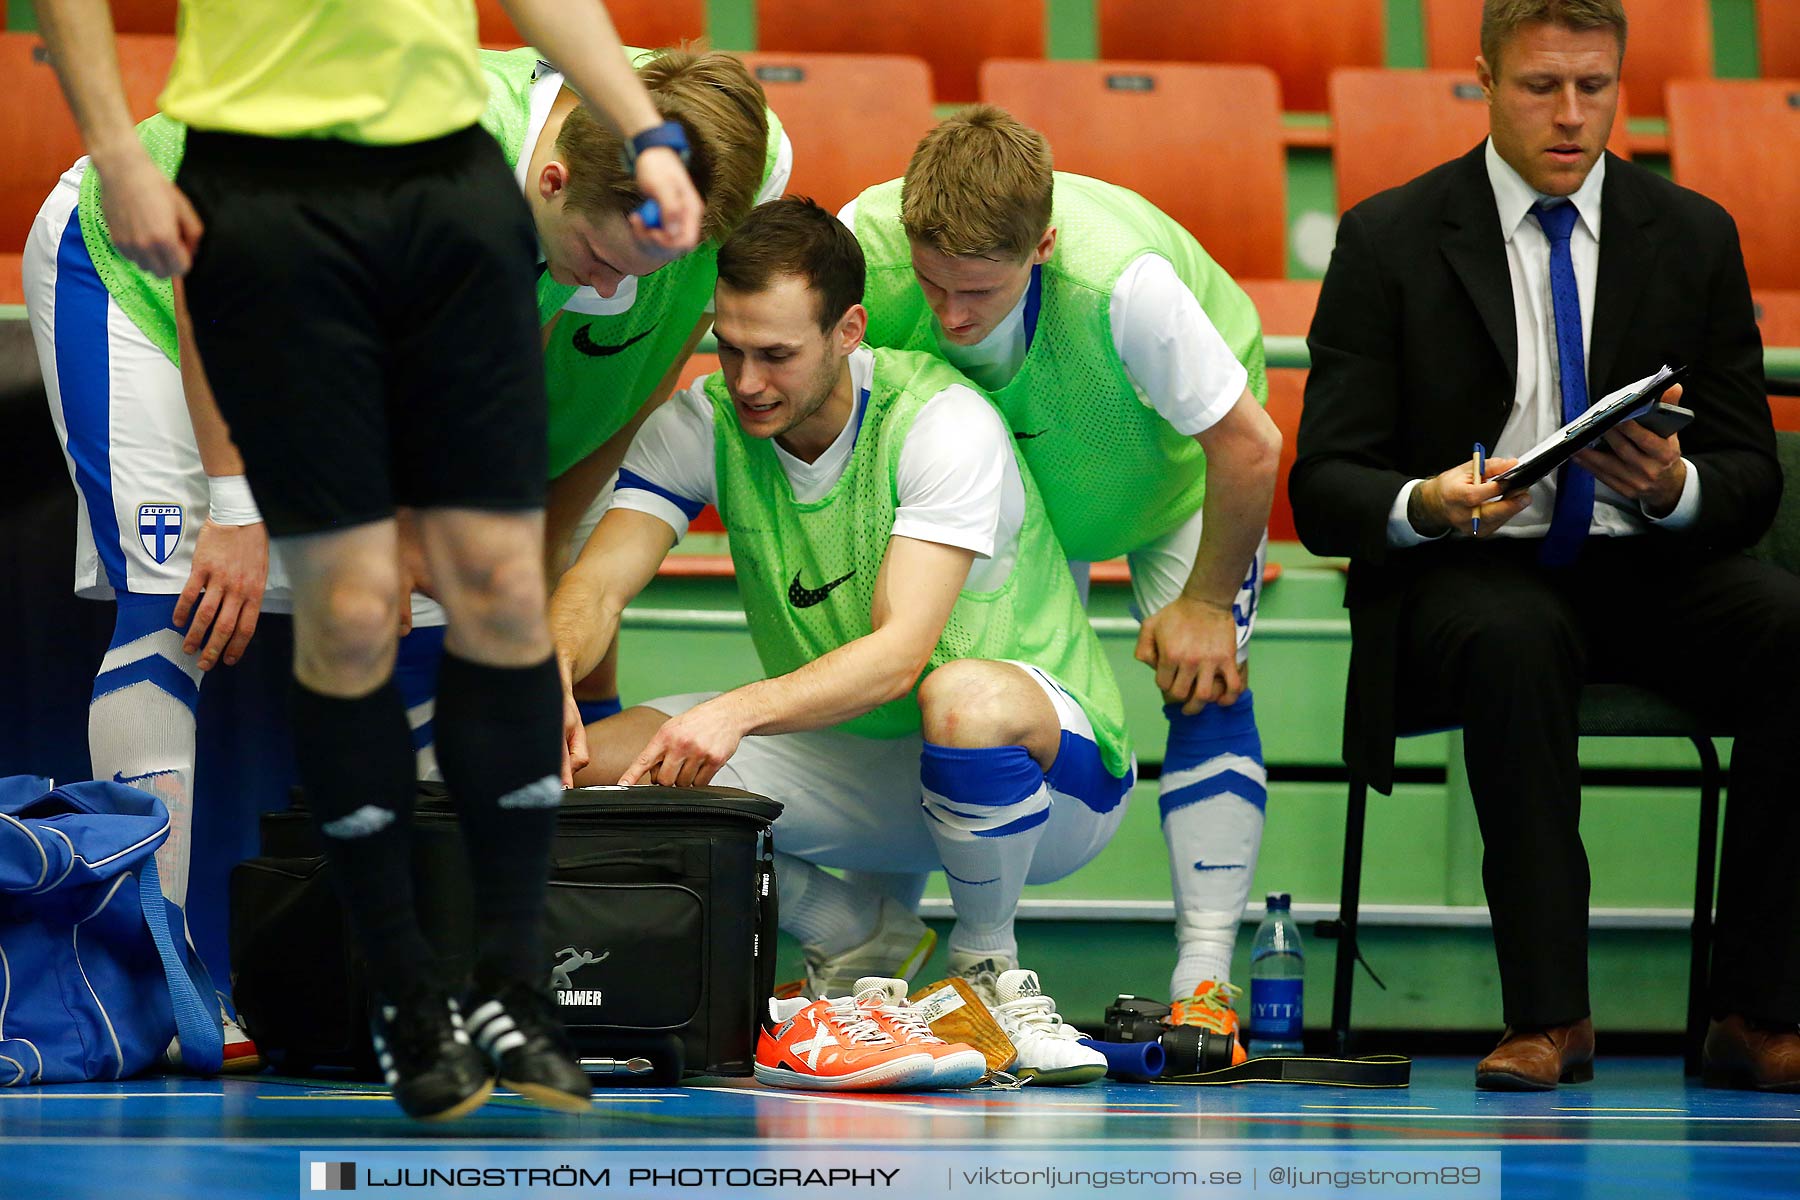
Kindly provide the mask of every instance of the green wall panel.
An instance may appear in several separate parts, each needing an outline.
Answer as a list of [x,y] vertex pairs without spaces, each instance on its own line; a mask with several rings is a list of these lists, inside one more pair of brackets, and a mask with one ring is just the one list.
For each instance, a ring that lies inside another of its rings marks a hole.
[[[1380,1031],[1437,1030],[1490,1033],[1497,1039],[1502,1026],[1500,990],[1489,928],[1483,926],[1458,929],[1364,928],[1360,939],[1364,957],[1387,986],[1380,989],[1359,967],[1354,992],[1353,1029],[1367,1035],[1360,1051],[1405,1050],[1404,1043],[1383,1042]],[[1170,927],[1156,922],[1021,922],[1022,963],[1038,971],[1065,1018],[1084,1028],[1099,1029],[1105,1006],[1119,993],[1163,997],[1175,950]],[[1589,961],[1593,1016],[1601,1037],[1626,1032],[1678,1032],[1684,1025],[1688,946],[1685,932],[1598,930],[1591,935]],[[1317,1035],[1329,1026],[1335,943],[1303,936],[1307,952],[1305,998],[1307,1029]],[[938,950],[914,978],[919,985],[941,978],[947,970],[947,922],[932,921],[939,934]],[[799,979],[804,972],[797,944],[783,934],[778,950],[778,979]],[[1248,983],[1249,928],[1245,929],[1233,967],[1234,980]]]

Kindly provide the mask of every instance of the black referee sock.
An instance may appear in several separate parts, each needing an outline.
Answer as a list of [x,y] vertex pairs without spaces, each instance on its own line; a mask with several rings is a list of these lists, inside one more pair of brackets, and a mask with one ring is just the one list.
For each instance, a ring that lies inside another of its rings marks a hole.
[[312,814],[376,990],[387,997],[403,993],[435,976],[435,958],[420,930],[415,911],[410,855],[410,826],[415,787],[414,755],[403,703],[391,678],[373,693],[355,700],[325,696],[294,680],[289,698],[299,773]]
[[548,981],[548,966],[542,950],[542,915],[557,808],[561,797],[561,683],[553,658],[528,667],[488,667],[446,652],[440,667],[434,720],[438,763],[459,811],[463,836],[469,851],[481,973],[523,979],[540,988]]

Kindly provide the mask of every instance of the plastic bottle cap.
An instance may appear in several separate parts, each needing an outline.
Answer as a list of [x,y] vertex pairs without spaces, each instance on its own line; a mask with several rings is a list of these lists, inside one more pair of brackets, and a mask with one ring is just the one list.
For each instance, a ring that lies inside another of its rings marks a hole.
[[1291,895],[1286,893],[1272,893],[1267,896],[1266,908],[1270,910],[1289,910],[1291,906]]

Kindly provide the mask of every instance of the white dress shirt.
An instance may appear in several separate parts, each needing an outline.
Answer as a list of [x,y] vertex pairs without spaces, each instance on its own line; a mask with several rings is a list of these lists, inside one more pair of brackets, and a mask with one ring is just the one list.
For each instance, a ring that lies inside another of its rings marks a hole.
[[[1496,151],[1490,138],[1485,149],[1486,167],[1505,241],[1518,341],[1516,386],[1512,409],[1490,457],[1519,457],[1563,425],[1560,373],[1550,281],[1550,245],[1532,211],[1552,198],[1537,193]],[[1570,255],[1580,301],[1584,363],[1589,359],[1601,230],[1601,200],[1607,163],[1603,155],[1570,200],[1579,213],[1570,238]],[[1699,511],[1699,476],[1690,461],[1681,495],[1673,512],[1660,519],[1650,517],[1637,505],[1596,480],[1591,536],[1625,536],[1642,533],[1652,526],[1681,528],[1691,524]],[[1531,505],[1493,533],[1495,537],[1542,538],[1553,515],[1557,479],[1554,473],[1531,487]],[[1434,540],[1416,533],[1406,515],[1410,496],[1422,480],[1413,480],[1403,487],[1389,513],[1388,544],[1399,548]],[[1602,397],[1590,394],[1590,404]]]

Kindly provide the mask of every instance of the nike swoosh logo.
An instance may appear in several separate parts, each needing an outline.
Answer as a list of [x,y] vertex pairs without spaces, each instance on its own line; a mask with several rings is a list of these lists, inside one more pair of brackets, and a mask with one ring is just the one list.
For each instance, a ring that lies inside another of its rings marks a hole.
[[815,606],[824,601],[833,590],[848,580],[855,574],[854,570],[817,588],[805,588],[800,581],[800,574],[797,570],[788,590],[788,598],[791,605],[796,608],[807,608]]
[[115,772],[113,782],[129,786],[136,786],[144,781],[167,775],[176,775],[177,771],[170,769],[162,769],[135,775],[127,776],[120,772]]
[[654,325],[618,344],[601,344],[593,342],[589,333],[591,323],[580,326],[572,337],[573,347],[586,356],[595,357],[607,357],[619,354],[647,336],[657,327]]
[[1209,864],[1202,861],[1196,861],[1193,868],[1198,871],[1205,871],[1235,869],[1243,869],[1246,864]]
[[1034,439],[1042,436],[1050,431],[1048,428],[1032,433],[1028,433],[1020,431],[1015,431],[1013,435],[1015,439],[1021,441]]

